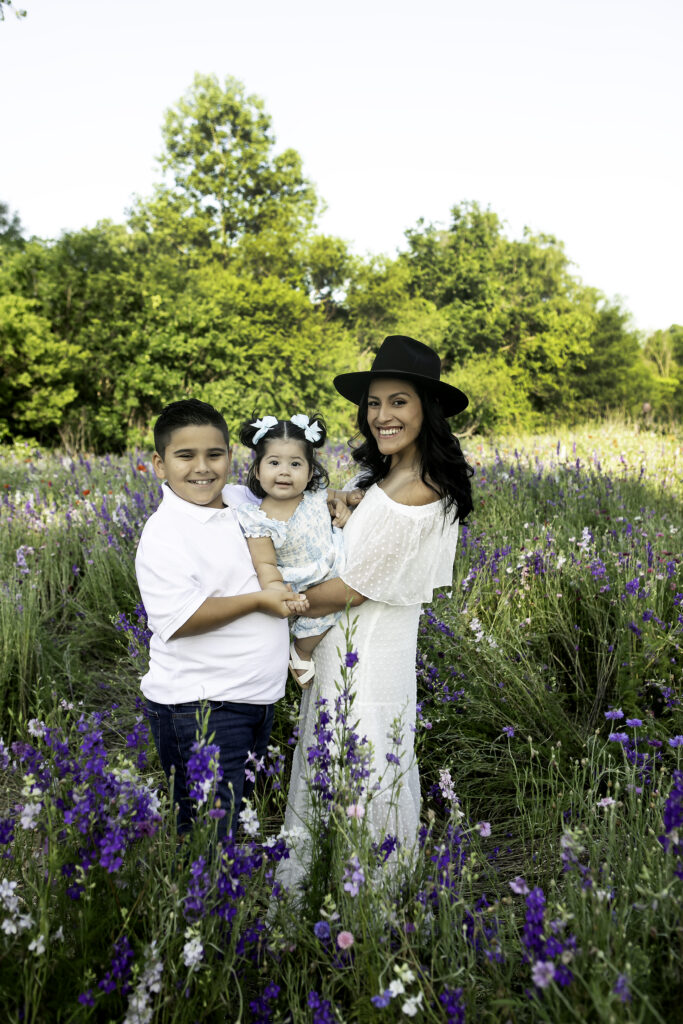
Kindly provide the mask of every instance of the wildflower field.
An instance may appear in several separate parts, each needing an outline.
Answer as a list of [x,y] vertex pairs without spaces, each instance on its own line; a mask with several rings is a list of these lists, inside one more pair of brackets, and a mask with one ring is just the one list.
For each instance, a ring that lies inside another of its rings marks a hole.
[[[138,700],[148,634],[135,583],[133,557],[141,526],[160,498],[147,455],[69,458],[23,446],[2,451],[0,522],[2,663],[0,669],[0,1020],[11,1022],[384,1022],[660,1022],[678,1020],[683,989],[683,681],[682,439],[608,424],[564,434],[464,444],[475,470],[475,512],[461,532],[453,588],[424,609],[420,630],[417,752],[424,790],[419,852],[404,851],[392,835],[377,843],[367,833],[364,810],[372,797],[371,752],[354,726],[353,703],[354,645],[351,621],[336,706],[321,706],[316,744],[309,752],[314,809],[312,866],[306,891],[299,900],[279,891],[275,873],[292,837],[281,832],[298,699],[293,683],[278,706],[270,756],[246,767],[258,776],[255,803],[242,814],[243,828],[220,847],[210,789],[216,768],[210,722],[199,722],[194,770],[199,821],[188,843],[176,848],[173,813]],[[328,449],[328,466],[336,482],[349,475],[347,448]],[[245,453],[234,462],[234,480],[244,477]]]

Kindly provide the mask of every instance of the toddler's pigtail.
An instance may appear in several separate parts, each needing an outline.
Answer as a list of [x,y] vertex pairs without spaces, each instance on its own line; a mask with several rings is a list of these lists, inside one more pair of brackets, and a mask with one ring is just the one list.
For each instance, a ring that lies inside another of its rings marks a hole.
[[[240,425],[238,434],[240,443],[246,447],[254,449],[255,445],[253,439],[256,432],[256,428],[253,422],[247,421]],[[254,420],[258,419],[254,414]]]
[[319,413],[315,413],[310,419],[311,425],[317,425],[320,431],[320,434],[317,440],[311,442],[313,447],[317,449],[323,447],[327,438],[327,428],[323,417]]

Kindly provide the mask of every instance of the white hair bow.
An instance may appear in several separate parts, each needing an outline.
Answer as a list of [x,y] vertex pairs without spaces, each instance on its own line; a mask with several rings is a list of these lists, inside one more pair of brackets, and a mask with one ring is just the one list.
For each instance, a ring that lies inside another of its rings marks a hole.
[[258,419],[250,425],[257,429],[252,440],[252,444],[256,445],[264,435],[278,423],[278,419],[270,414],[260,419]]
[[314,443],[320,439],[322,432],[317,420],[312,423],[307,415],[303,414],[296,414],[290,418],[290,421],[303,430],[306,438],[309,442]]

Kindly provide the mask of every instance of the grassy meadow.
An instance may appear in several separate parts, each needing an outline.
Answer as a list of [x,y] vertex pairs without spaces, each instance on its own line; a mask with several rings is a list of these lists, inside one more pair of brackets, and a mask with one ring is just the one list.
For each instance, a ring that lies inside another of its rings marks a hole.
[[[292,837],[281,832],[298,694],[292,682],[278,708],[269,758],[248,768],[261,778],[239,835],[218,847],[210,788],[216,765],[209,724],[199,722],[195,772],[200,820],[190,840],[177,850],[172,808],[139,705],[139,677],[145,671],[147,632],[132,565],[139,531],[160,497],[147,452],[118,457],[67,456],[23,446],[3,450],[0,479],[0,778],[0,1017],[7,1022],[228,1022],[232,1024],[367,1022],[666,1022],[678,1019],[683,988],[683,701],[682,438],[608,423],[556,435],[464,441],[474,467],[475,511],[461,531],[452,590],[436,594],[419,627],[417,752],[424,789],[419,852],[368,836],[363,811],[374,794],[368,776],[371,755],[353,719],[354,628],[350,622],[342,685],[334,707],[321,706],[317,746],[310,749],[314,854],[307,891],[299,901],[279,891],[275,871]],[[326,452],[333,483],[348,477],[348,450],[343,444]],[[244,478],[246,452],[235,455],[233,480]]]

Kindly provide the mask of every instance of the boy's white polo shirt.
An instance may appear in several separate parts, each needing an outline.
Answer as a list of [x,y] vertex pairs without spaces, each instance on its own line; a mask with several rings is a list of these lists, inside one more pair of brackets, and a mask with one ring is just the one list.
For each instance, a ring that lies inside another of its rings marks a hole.
[[[164,482],[162,503],[145,524],[136,554],[136,574],[151,631],[149,670],[140,683],[143,694],[157,703],[170,704],[206,699],[271,705],[284,694],[288,660],[288,622],[256,611],[208,633],[170,640],[174,633],[209,597],[233,596],[255,592],[260,589],[247,544],[231,507],[211,509],[182,500]],[[230,484],[223,489],[223,499],[229,507],[256,500],[246,487]]]

